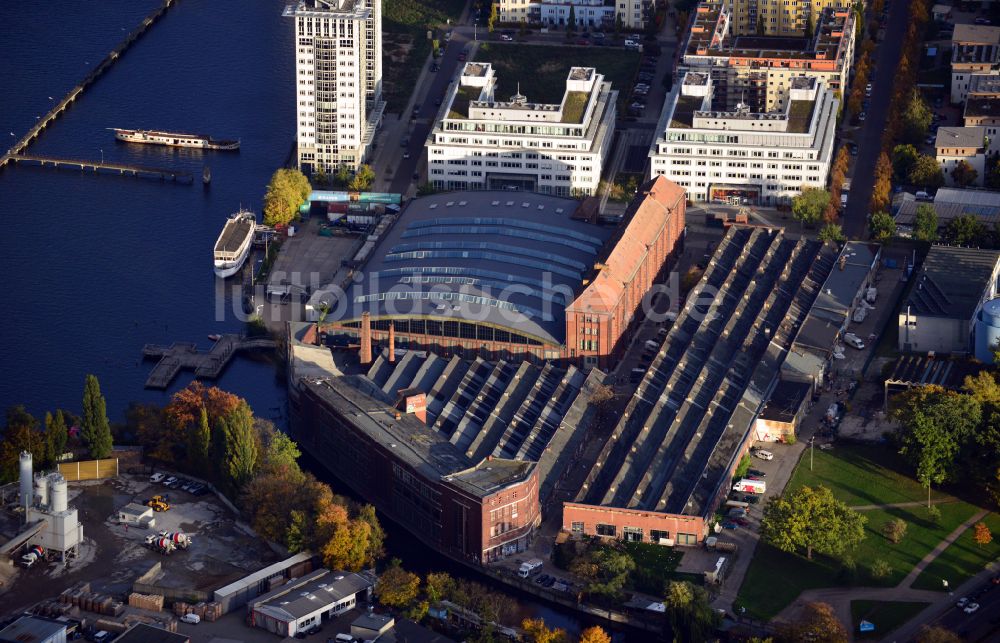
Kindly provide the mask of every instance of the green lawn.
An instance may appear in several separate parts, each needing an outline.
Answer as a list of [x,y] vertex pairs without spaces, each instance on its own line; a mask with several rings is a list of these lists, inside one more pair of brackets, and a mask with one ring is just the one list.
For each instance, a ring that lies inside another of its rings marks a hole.
[[809,452],[805,452],[787,487],[789,491],[802,486],[815,486],[821,484],[830,488],[836,498],[852,506],[896,503],[926,500],[926,489],[909,476],[908,470],[901,457],[888,446],[844,445],[838,443],[835,448],[829,451],[814,450],[814,471],[809,471]]
[[448,18],[455,24],[465,4],[464,0],[438,0],[432,3],[428,0],[391,0],[382,4],[383,20],[383,97],[388,102],[387,111],[399,114],[405,106],[414,88],[413,83],[432,48],[431,41],[427,39],[427,31],[436,27],[442,27],[438,34],[442,47],[445,43],[443,38]]
[[[892,586],[898,584],[914,566],[946,536],[977,511],[973,505],[963,502],[952,502],[936,505],[941,513],[940,523],[936,525],[929,521],[926,507],[882,509],[863,511],[867,519],[865,540],[850,555],[856,564],[853,570],[847,569],[840,561],[818,555],[810,562],[802,556],[784,553],[762,542],[758,546],[739,593],[738,601],[756,618],[772,618],[806,589],[842,586]],[[789,484],[789,490],[804,485],[824,484],[830,488],[835,496],[851,505],[882,504],[925,500],[926,492],[916,481],[906,477],[901,459],[887,447],[838,444],[833,451],[814,451],[814,469],[810,473],[808,453],[804,454]],[[900,518],[907,522],[907,532],[901,543],[893,545],[881,533],[882,525],[891,518]],[[893,570],[887,578],[873,578],[870,573],[871,564],[881,557]]]
[[595,67],[619,93],[619,111],[623,107],[641,56],[638,52],[626,51],[616,48],[556,46],[540,46],[489,42],[480,45],[475,55],[475,61],[492,63],[498,79],[495,95],[498,100],[506,100],[516,93],[520,83],[520,93],[526,96],[530,102],[549,103],[560,103],[565,89],[565,82],[569,69],[574,66]]
[[636,590],[657,595],[661,595],[668,580],[689,580],[700,585],[703,581],[702,576],[680,573],[675,571],[684,553],[676,548],[647,543],[624,543],[625,548],[636,564],[636,570],[632,573],[631,584]]
[[928,589],[942,591],[948,591],[943,587],[942,579],[947,580],[951,589],[956,588],[969,578],[983,570],[988,563],[1000,559],[1000,515],[992,512],[984,519],[994,536],[994,541],[982,548],[973,541],[974,527],[968,529],[924,570],[911,586],[916,589]]
[[[880,639],[914,617],[930,604],[923,602],[899,602],[865,601],[851,601],[851,612],[854,636],[856,640]],[[861,620],[867,620],[876,626],[875,632],[859,633],[859,625]]]

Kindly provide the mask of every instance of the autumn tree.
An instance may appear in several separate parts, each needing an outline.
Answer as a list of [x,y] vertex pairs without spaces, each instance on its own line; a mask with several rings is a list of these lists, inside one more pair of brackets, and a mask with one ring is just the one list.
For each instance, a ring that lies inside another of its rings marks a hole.
[[951,178],[955,185],[962,188],[968,187],[976,183],[978,176],[978,171],[969,163],[964,159],[957,162],[951,171]]
[[882,530],[883,535],[891,542],[894,544],[901,542],[907,531],[907,523],[899,517],[887,520],[883,525]]
[[846,241],[846,236],[841,225],[833,223],[829,223],[820,230],[817,236],[821,241],[825,241],[839,243]]
[[921,629],[916,639],[917,643],[962,643],[963,639],[951,631],[939,626],[932,626],[924,625]]
[[110,457],[113,447],[113,442],[106,410],[106,402],[101,392],[97,377],[89,373],[85,379],[85,385],[83,399],[83,416],[81,428],[81,436],[85,445],[88,449],[91,458],[100,459]]
[[792,212],[794,217],[805,225],[814,225],[820,221],[824,210],[830,200],[830,194],[825,190],[809,187],[804,187],[800,194],[795,196],[792,201]]
[[810,641],[814,643],[847,643],[850,639],[847,631],[836,615],[830,604],[821,602],[810,602],[805,605],[799,618],[793,622],[782,625],[779,630],[779,636],[780,640],[799,641]]
[[576,558],[571,565],[571,571],[586,582],[585,592],[589,594],[615,598],[619,597],[629,576],[635,568],[635,562],[627,553],[612,545],[594,546],[583,555]]
[[272,176],[267,188],[264,199],[264,223],[268,225],[286,225],[297,218],[299,206],[307,201],[311,192],[311,187],[306,176],[297,169],[279,168]]
[[765,507],[761,527],[761,536],[781,551],[794,552],[805,549],[807,559],[812,559],[813,550],[828,555],[837,555],[861,542],[865,538],[864,528],[866,517],[850,508],[844,503],[835,499],[831,491],[823,486],[813,487],[803,486],[791,492],[779,495],[771,499]]
[[974,542],[982,548],[991,543],[993,539],[991,531],[987,524],[981,521],[974,525]]
[[919,241],[928,242],[933,242],[937,240],[938,236],[938,219],[936,211],[932,205],[925,203],[917,206],[914,222],[913,233],[913,238]]
[[23,406],[16,406],[8,409],[6,413],[6,420],[3,432],[3,438],[0,442],[0,481],[12,481],[18,479],[20,453],[26,451],[32,454],[33,460],[41,461],[45,456],[47,445],[43,434],[39,431],[38,422]]
[[932,121],[932,113],[917,89],[912,88],[901,115],[901,135],[905,143],[920,144],[926,136]]
[[586,629],[581,632],[579,643],[611,643],[611,637],[599,626],[593,626]]
[[369,189],[373,183],[375,178],[375,174],[370,165],[362,164],[356,171],[354,176],[348,184],[348,188],[353,191],[364,191]]
[[875,179],[870,204],[871,210],[877,212],[887,210],[890,202],[891,192],[892,165],[887,154],[883,151],[879,156],[876,163],[875,174]]
[[384,605],[400,609],[408,607],[417,599],[419,592],[420,578],[415,574],[404,570],[398,559],[394,559],[389,566],[379,577],[374,590],[376,598]]
[[425,580],[425,590],[429,600],[433,603],[448,599],[454,591],[456,585],[454,580],[447,572],[433,572],[428,574]]
[[536,619],[524,619],[521,624],[526,636],[526,640],[532,643],[569,643],[569,638],[565,630],[559,628],[549,629],[542,618]]

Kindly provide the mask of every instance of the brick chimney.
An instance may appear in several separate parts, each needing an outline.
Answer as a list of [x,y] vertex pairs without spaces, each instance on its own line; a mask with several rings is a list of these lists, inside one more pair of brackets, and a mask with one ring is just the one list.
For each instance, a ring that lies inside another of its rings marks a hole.
[[389,363],[394,363],[395,359],[395,343],[394,324],[390,321],[388,335],[389,348],[389,352],[388,359]]
[[360,363],[363,365],[369,365],[372,361],[371,327],[370,318],[370,313],[366,311],[362,313],[360,342],[361,340],[360,355]]

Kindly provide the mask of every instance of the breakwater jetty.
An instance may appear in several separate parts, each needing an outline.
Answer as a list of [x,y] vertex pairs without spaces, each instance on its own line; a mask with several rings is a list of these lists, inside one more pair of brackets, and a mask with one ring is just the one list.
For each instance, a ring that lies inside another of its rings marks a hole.
[[143,349],[143,358],[159,360],[146,380],[145,387],[153,389],[166,389],[182,370],[194,371],[195,377],[205,379],[217,379],[237,352],[249,350],[273,350],[277,345],[275,340],[265,337],[246,337],[234,334],[221,335],[209,351],[200,351],[195,343],[179,342],[168,346],[148,344]]
[[35,165],[54,168],[74,168],[82,171],[86,170],[105,173],[115,173],[142,178],[150,178],[185,183],[193,183],[193,175],[189,172],[170,169],[137,165],[100,161],[93,161],[78,159],[30,155],[17,155],[10,158],[13,163]]
[[79,83],[75,86],[57,103],[0,158],[0,169],[13,161],[15,156],[23,154],[28,147],[40,134],[45,128],[59,116],[92,84],[117,61],[120,56],[145,33],[152,25],[156,23],[177,0],[163,0],[162,4],[147,15],[136,28],[129,32],[119,44]]

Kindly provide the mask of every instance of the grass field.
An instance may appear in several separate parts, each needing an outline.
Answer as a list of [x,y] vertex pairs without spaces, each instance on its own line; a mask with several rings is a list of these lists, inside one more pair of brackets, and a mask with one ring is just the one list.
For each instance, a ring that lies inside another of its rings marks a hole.
[[[851,601],[851,612],[853,629],[855,640],[881,639],[904,623],[910,620],[927,607],[930,603],[918,602],[899,602],[865,601]],[[866,620],[874,624],[877,629],[873,632],[859,633],[859,625],[861,620]]]
[[[762,542],[757,549],[740,590],[738,600],[755,618],[771,618],[789,604],[804,590],[825,587],[850,586],[893,586],[899,583],[928,552],[959,525],[975,513],[976,507],[964,502],[950,502],[936,505],[942,514],[939,525],[929,521],[926,507],[877,509],[862,512],[867,519],[865,540],[850,555],[855,564],[853,571],[838,560],[818,555],[810,562],[802,556],[784,553]],[[824,484],[830,488],[835,496],[851,505],[885,504],[926,500],[926,492],[917,482],[903,475],[902,461],[888,448],[860,446],[838,446],[829,452],[815,451],[814,471],[809,471],[808,454],[803,456],[789,484],[789,489],[804,485]],[[890,518],[901,518],[908,524],[906,535],[898,545],[890,543],[881,532],[882,527]],[[874,578],[869,572],[875,559],[884,559],[893,570],[886,578]]]
[[387,111],[400,114],[408,101],[413,89],[413,82],[431,51],[431,41],[427,39],[427,30],[440,26],[445,27],[448,19],[455,23],[461,14],[465,4],[464,0],[439,0],[433,3],[428,0],[390,0],[382,4],[383,17],[383,97],[388,102]]
[[571,66],[595,67],[612,84],[612,88],[619,91],[618,109],[622,109],[640,60],[640,53],[616,48],[556,46],[540,46],[489,42],[481,44],[475,55],[475,61],[492,63],[498,79],[495,95],[498,100],[506,100],[517,92],[520,82],[520,93],[526,96],[530,102],[557,103],[561,101],[565,88],[565,80]]
[[682,574],[674,572],[684,553],[674,548],[647,543],[624,543],[625,548],[636,564],[636,570],[632,573],[631,584],[636,590],[657,595],[661,595],[668,580],[691,580],[699,585],[702,581],[701,577],[692,577],[688,574]]
[[835,497],[852,506],[879,504],[890,504],[914,501],[925,501],[927,496],[926,489],[910,476],[902,458],[887,446],[845,445],[838,444],[833,450],[827,451],[814,450],[814,471],[809,471],[809,454],[805,453],[786,489],[792,490],[802,486],[815,486],[821,484],[831,489]]
[[955,588],[969,578],[983,570],[987,563],[1000,559],[1000,515],[992,512],[984,519],[994,536],[994,540],[988,545],[981,547],[973,541],[974,527],[968,529],[924,570],[911,586],[916,589],[928,589],[942,591],[948,591],[943,585],[942,579],[948,581],[950,588]]

